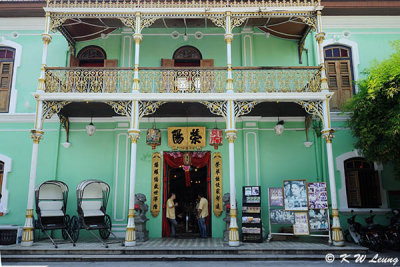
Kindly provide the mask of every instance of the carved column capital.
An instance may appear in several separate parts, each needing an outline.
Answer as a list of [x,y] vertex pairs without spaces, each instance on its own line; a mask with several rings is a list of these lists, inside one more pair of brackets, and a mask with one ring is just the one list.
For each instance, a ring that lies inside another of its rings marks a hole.
[[131,142],[136,144],[138,139],[140,138],[140,130],[136,129],[132,129],[128,130],[129,137],[131,140]]
[[42,37],[43,42],[47,45],[51,42],[52,38],[52,36],[46,33],[44,33],[41,35]]
[[235,140],[237,136],[237,130],[227,130],[225,131],[226,135],[226,139],[227,138],[229,143],[234,143]]
[[333,138],[335,137],[334,134],[335,130],[333,129],[325,129],[321,131],[322,135],[322,136],[326,141],[326,143],[332,143]]
[[322,44],[322,43],[325,39],[325,35],[327,35],[323,32],[320,32],[316,34],[315,37],[318,42],[318,43]]
[[33,130],[29,131],[31,132],[31,138],[32,138],[34,143],[36,144],[40,144],[39,143],[43,136],[44,132],[45,131],[37,130]]

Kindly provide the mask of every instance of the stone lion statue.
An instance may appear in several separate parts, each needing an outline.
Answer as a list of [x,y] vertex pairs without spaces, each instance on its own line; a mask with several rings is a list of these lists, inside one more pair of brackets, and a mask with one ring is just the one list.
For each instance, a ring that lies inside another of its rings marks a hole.
[[139,194],[135,194],[135,206],[138,206],[138,209],[136,209],[137,213],[136,216],[140,219],[144,220],[145,221],[147,220],[146,215],[146,214],[148,210],[148,206],[149,205],[145,204],[146,200],[147,200],[145,195],[141,193],[137,193]]

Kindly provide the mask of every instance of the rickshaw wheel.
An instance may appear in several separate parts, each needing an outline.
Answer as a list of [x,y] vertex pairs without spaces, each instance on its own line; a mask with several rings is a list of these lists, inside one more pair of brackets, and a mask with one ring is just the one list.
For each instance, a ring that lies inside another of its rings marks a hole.
[[75,242],[77,241],[79,237],[79,233],[80,229],[79,221],[78,217],[74,216],[73,216],[70,223],[70,234],[73,241]]
[[111,229],[112,225],[110,216],[106,214],[104,217],[104,222],[105,228],[103,229],[99,229],[99,233],[102,239],[108,239],[109,235],[110,237]]
[[70,217],[69,215],[65,215],[64,218],[64,225],[65,227],[66,228],[62,229],[62,236],[64,240],[67,240],[68,238],[67,230],[68,232],[70,229],[70,224],[71,222]]

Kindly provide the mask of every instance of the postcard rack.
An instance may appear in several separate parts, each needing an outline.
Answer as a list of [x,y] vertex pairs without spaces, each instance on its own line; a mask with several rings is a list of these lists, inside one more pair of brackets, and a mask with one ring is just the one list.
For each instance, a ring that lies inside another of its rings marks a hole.
[[[267,242],[270,242],[273,238],[273,236],[307,236],[328,238],[329,244],[332,244],[330,220],[327,198],[325,202],[326,208],[324,209],[315,209],[311,208],[310,198],[313,190],[308,191],[310,185],[317,184],[327,184],[323,183],[307,183],[307,210],[298,211],[294,210],[285,210],[284,194],[285,182],[283,188],[268,188],[268,209],[269,231]],[[308,233],[295,234],[295,219],[300,217],[300,220],[305,213],[307,215],[303,217],[303,222],[307,224]],[[319,224],[318,220],[313,220],[309,217],[312,215],[316,217],[317,213],[323,213],[326,219],[326,226],[321,229],[315,229],[315,223]],[[273,232],[272,225],[276,225],[287,226],[292,225],[293,229],[293,233],[289,233]],[[281,199],[279,196],[279,192],[281,192]],[[292,180],[294,181],[300,181],[302,180]],[[285,180],[288,181],[293,181],[291,180]]]
[[251,242],[258,243],[263,241],[262,234],[261,206],[261,191],[259,186],[244,186],[243,189],[242,215],[242,242]]

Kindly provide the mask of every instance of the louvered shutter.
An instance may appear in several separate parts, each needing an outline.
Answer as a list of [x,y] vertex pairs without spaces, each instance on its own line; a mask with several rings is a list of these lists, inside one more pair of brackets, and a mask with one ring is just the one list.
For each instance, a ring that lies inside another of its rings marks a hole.
[[346,185],[347,193],[348,207],[361,207],[362,203],[361,202],[361,196],[359,178],[358,171],[349,171],[347,172],[346,173]]
[[12,80],[13,63],[11,62],[0,62],[0,112],[8,112],[9,108],[10,93]]
[[330,60],[326,60],[326,70],[328,82],[329,90],[335,93],[334,94],[330,103],[331,109],[333,110],[337,110],[341,109],[348,99],[352,97],[352,85],[351,66],[349,60],[336,61]]

